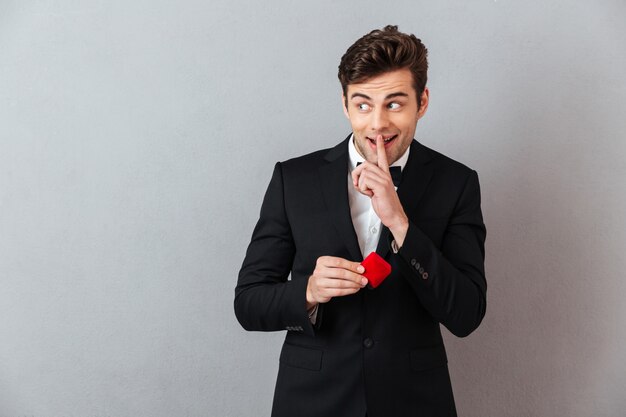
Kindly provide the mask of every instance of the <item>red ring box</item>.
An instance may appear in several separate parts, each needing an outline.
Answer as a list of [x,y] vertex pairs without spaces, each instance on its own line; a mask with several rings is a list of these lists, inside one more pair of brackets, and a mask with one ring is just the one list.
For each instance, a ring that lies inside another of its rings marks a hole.
[[374,288],[378,287],[391,272],[391,265],[375,252],[371,252],[360,264],[365,268],[365,272],[361,274],[368,279],[370,288]]

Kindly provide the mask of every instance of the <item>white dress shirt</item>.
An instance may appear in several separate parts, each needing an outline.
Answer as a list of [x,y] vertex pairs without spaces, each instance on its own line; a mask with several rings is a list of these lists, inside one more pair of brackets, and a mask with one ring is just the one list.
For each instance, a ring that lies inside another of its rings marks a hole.
[[[360,193],[353,187],[351,173],[356,167],[359,162],[364,162],[365,160],[358,152],[354,144],[354,136],[352,135],[349,141],[349,166],[347,180],[349,204],[353,226],[357,236],[358,242],[363,258],[376,250],[380,238],[382,225],[381,221],[375,212],[372,206],[370,197]],[[398,166],[403,170],[409,157],[410,145],[403,155],[395,162],[389,166]],[[309,310],[309,318],[313,324],[316,324],[318,306],[317,304]],[[393,250],[397,253],[397,248]]]

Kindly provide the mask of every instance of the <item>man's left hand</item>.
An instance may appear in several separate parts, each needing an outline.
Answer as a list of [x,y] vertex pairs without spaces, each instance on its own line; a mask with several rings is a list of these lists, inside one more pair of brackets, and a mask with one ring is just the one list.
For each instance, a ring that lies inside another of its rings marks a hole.
[[378,135],[376,139],[377,153],[377,164],[366,161],[357,167],[352,171],[352,175],[353,185],[357,191],[371,198],[372,207],[384,225],[388,227],[393,235],[397,245],[402,247],[408,228],[408,218],[405,213],[395,189],[390,173],[386,152],[384,148],[384,141],[382,135]]

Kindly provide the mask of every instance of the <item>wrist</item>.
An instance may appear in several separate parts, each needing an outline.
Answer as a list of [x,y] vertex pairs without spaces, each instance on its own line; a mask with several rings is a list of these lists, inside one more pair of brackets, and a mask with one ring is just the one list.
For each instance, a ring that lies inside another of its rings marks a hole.
[[389,229],[398,247],[402,247],[409,227],[409,222],[405,215],[398,223],[397,223],[389,227]]

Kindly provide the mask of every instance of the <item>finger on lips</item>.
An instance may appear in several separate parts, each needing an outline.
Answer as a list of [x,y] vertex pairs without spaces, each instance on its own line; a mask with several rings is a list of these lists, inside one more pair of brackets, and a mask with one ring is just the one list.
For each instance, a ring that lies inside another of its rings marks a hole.
[[384,171],[389,173],[389,167],[386,152],[384,148],[384,140],[382,135],[378,135],[376,139],[377,151],[377,157],[378,167]]

